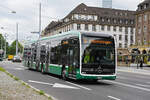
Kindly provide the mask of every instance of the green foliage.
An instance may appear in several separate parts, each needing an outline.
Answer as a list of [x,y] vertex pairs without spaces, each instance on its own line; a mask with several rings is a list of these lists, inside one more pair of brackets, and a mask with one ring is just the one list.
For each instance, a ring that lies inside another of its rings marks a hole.
[[44,91],[40,90],[39,93],[40,95],[44,95]]
[[[14,41],[10,46],[8,50],[8,54],[15,55],[16,51],[16,41]],[[18,41],[18,53],[22,53],[23,51],[23,47]]]
[[6,70],[4,68],[0,67],[0,71],[5,72]]

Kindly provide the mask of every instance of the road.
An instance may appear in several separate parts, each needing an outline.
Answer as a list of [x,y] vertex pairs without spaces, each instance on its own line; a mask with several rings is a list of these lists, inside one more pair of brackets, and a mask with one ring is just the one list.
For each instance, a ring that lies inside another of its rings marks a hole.
[[95,83],[93,82],[77,82],[72,80],[66,81],[63,80],[56,76],[52,75],[44,75],[39,72],[29,70],[23,66],[22,65],[21,63],[14,63],[7,61],[2,61],[4,62],[0,62],[0,66],[4,67],[6,70],[20,79],[31,85],[36,88],[44,91],[48,94],[49,94],[58,100],[150,100],[150,74],[148,75],[120,71],[119,70],[117,74],[117,78],[115,81],[101,80]]

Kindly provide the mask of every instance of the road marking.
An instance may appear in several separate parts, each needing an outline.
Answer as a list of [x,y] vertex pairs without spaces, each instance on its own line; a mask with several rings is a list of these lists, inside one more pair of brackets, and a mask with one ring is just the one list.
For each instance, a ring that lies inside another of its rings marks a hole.
[[144,72],[140,72],[137,70],[128,70],[118,69],[117,71],[121,72],[125,72],[138,74],[146,75],[150,75],[149,71],[145,70],[142,71]]
[[76,86],[87,90],[92,90],[92,89],[79,85],[66,81],[68,83]]
[[28,82],[32,83],[36,83],[40,84],[49,85],[55,88],[62,88],[75,89],[81,89],[76,87],[75,87],[62,84],[58,83],[51,84],[51,83],[42,82],[38,81],[28,80]]
[[24,66],[19,66],[22,67],[24,68]]
[[25,70],[22,68],[14,68],[17,70]]
[[150,92],[150,89],[145,88],[141,87],[128,84],[118,82],[106,80],[104,81],[109,82],[120,85],[133,88],[141,90]]
[[150,87],[150,85],[145,85],[141,84],[137,84],[135,85],[146,87]]
[[79,88],[66,85],[57,83],[56,83],[52,86],[55,88],[64,88],[75,89],[79,89]]
[[42,82],[30,80],[27,81],[31,83],[36,83],[48,85],[52,85],[53,86],[55,84],[45,83],[47,82]]
[[116,97],[110,96],[109,96],[108,97],[115,100],[122,100],[117,98]]
[[58,80],[59,79],[52,76],[48,75],[47,76],[51,78],[56,79]]

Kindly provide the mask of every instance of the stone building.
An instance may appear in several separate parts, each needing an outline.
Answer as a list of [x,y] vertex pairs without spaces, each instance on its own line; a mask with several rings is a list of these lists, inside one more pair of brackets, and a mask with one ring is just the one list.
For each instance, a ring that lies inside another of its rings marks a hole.
[[136,14],[136,45],[140,46],[141,45],[146,45],[150,44],[150,0],[146,0],[144,1],[138,5],[138,8]]
[[120,48],[127,48],[135,43],[135,11],[124,10],[107,8],[91,7],[86,5],[82,3],[82,4],[79,5],[69,13],[66,17],[61,20],[57,21],[53,21],[46,27],[42,33],[42,35],[43,37],[56,34],[60,34],[63,32],[65,32],[73,30],[85,31],[92,32],[98,32],[102,33],[111,34],[115,36],[117,41],[117,47]]

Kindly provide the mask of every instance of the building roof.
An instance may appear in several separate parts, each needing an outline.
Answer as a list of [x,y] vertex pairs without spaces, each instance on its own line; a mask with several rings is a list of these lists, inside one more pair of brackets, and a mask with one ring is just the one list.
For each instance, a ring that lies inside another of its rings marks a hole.
[[[65,18],[69,16],[69,15],[76,14],[86,14],[97,15],[101,16],[114,17],[118,17],[129,18],[133,18],[134,20],[135,16],[134,18],[135,11],[124,10],[118,9],[104,8],[96,7],[92,7],[88,6],[83,3],[82,3],[79,5],[66,16]],[[118,16],[119,13],[128,13],[128,16]]]
[[138,7],[137,11],[149,10],[150,8],[150,0],[146,0],[142,2],[138,5]]
[[[44,32],[46,35],[47,31],[49,34],[51,30],[55,30],[57,27],[62,26],[67,23],[64,22],[66,21],[65,20],[67,17],[70,20],[71,19],[73,14],[89,15],[96,15],[98,16],[98,20],[93,23],[96,23],[104,25],[106,24],[113,25],[129,26],[135,27],[135,11],[124,10],[118,9],[107,8],[93,7],[88,6],[83,3],[82,3],[79,5],[70,12],[66,17],[61,20],[63,21],[57,21],[59,22],[53,21],[45,28]],[[111,19],[111,22],[106,22],[108,21],[102,22],[100,18],[104,18],[106,21],[108,17],[109,18]],[[133,22],[131,25],[130,23],[126,24],[126,22],[127,20],[131,22],[132,20]],[[117,22],[115,23],[113,22],[114,20],[115,18]],[[81,22],[81,20],[76,20],[76,22],[79,21],[77,22]],[[119,20],[122,20],[122,23],[119,22]],[[85,21],[83,22],[87,22],[89,21]],[[92,21],[88,22],[91,23],[91,22]]]

